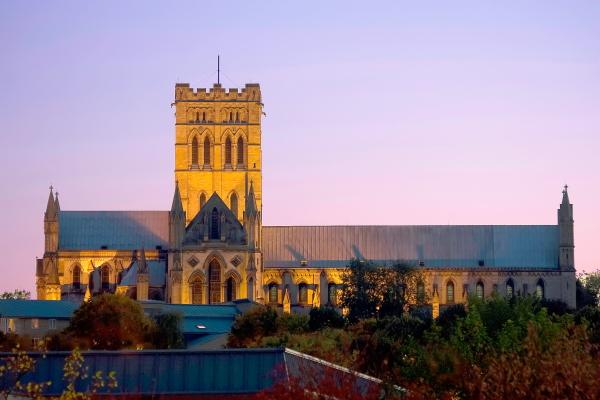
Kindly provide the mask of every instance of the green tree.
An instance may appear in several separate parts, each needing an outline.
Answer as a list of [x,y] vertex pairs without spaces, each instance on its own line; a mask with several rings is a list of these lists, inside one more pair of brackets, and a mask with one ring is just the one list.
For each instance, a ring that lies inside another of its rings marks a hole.
[[378,271],[372,263],[356,259],[351,261],[342,278],[342,284],[341,307],[348,309],[348,317],[351,322],[355,322],[361,319],[368,319],[376,316],[378,303],[378,286],[375,277]]
[[24,290],[18,290],[18,289],[11,292],[4,292],[0,295],[0,299],[14,299],[29,300],[31,296],[31,292]]
[[140,348],[147,347],[148,337],[147,333],[152,331],[152,321],[146,317],[140,304],[126,296],[111,294],[102,294],[83,304],[75,312],[65,333],[73,338],[82,348],[113,350],[125,348]]
[[178,313],[168,313],[164,314],[161,314],[154,317],[154,328],[152,336],[152,344],[154,348],[161,349],[177,349],[184,348],[185,346],[183,334],[181,329],[182,323],[182,316]]

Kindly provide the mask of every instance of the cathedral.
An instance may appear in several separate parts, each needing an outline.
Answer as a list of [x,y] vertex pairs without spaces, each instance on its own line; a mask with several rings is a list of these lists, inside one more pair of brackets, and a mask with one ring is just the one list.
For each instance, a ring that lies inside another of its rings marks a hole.
[[287,312],[302,312],[321,305],[337,306],[344,270],[351,260],[368,260],[383,266],[400,262],[421,269],[424,277],[417,289],[431,303],[434,315],[449,305],[466,302],[469,295],[487,297],[495,293],[506,296],[531,294],[543,298],[563,300],[571,307],[575,306],[575,281],[573,212],[565,185],[555,225],[299,226],[262,226],[262,179],[261,122],[263,105],[259,84],[247,84],[241,89],[223,89],[219,83],[208,89],[192,89],[189,84],[175,84],[174,193],[170,211],[75,211],[61,210],[57,193],[51,188],[44,216],[45,252],[36,264],[37,299],[82,301],[102,292],[120,293],[136,299],[183,304],[214,304],[244,299],[276,306]]

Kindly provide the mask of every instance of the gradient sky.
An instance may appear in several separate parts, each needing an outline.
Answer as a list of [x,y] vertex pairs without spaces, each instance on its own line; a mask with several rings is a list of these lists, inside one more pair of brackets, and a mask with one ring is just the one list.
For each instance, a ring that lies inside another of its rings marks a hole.
[[436,2],[328,2],[175,1],[154,2],[4,1],[0,3],[0,179],[3,193],[0,197],[0,291],[18,288],[35,289],[35,256],[43,256],[43,214],[50,184],[58,188],[63,210],[169,209],[173,188],[174,117],[171,107],[175,82],[188,82],[195,87],[210,87],[216,79],[216,55],[221,53],[223,86],[239,87],[248,82],[260,82],[267,115],[263,122],[264,225],[319,224],[555,224],[563,183],[568,183],[575,214],[576,262],[579,271],[600,268],[600,1]]

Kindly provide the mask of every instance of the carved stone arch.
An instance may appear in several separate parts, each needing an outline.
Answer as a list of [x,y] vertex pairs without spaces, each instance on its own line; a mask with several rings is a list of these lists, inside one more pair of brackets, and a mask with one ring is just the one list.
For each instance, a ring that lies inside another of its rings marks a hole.
[[201,143],[203,143],[205,138],[208,137],[211,144],[212,145],[214,145],[214,138],[215,140],[213,133],[209,128],[206,128],[200,132],[199,138],[201,141]]
[[235,134],[230,128],[226,128],[222,133],[219,138],[219,142],[224,145],[225,141],[225,139],[228,135],[231,139],[233,144],[233,140],[235,136]]
[[197,280],[199,280],[204,284],[206,284],[206,277],[203,271],[199,270],[196,270],[189,276],[188,280],[188,284],[191,284]]
[[196,138],[200,139],[201,132],[195,127],[191,129],[190,130],[188,134],[187,141],[188,144],[192,144],[191,143],[194,137],[198,137]]
[[241,201],[240,196],[237,192],[236,190],[231,190],[227,196],[227,205],[232,212],[236,217],[236,218],[240,218],[240,209]]
[[227,264],[224,258],[220,252],[216,251],[212,251],[206,258],[203,265],[203,271],[208,271],[208,267],[211,261],[215,259],[220,263],[221,267],[221,279],[223,276],[223,271],[227,265]]
[[198,200],[199,210],[201,210],[204,204],[208,201],[209,197],[207,192],[203,190],[201,190],[198,194]]
[[237,271],[233,269],[229,269],[224,275],[224,281],[225,281],[230,278],[233,278],[237,285],[241,284],[243,282],[242,278],[238,271]]

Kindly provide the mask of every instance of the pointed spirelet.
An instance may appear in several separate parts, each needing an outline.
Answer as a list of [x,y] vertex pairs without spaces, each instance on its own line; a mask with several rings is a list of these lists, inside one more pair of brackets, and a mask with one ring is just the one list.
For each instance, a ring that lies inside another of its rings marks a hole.
[[58,192],[57,192],[56,191],[55,198],[55,210],[57,213],[60,212],[59,194]]
[[175,214],[183,213],[183,208],[178,183],[176,180],[176,184],[172,205],[171,211],[174,215]]
[[148,268],[146,260],[145,251],[144,247],[143,245],[140,251],[138,251],[138,268],[137,273],[140,274],[144,274],[148,273]]
[[50,191],[48,199],[47,206],[45,213],[45,218],[47,219],[51,219],[55,217],[56,213],[56,205],[54,196],[53,192],[53,188],[54,187],[50,186]]
[[251,180],[250,184],[250,188],[248,194],[246,198],[245,211],[247,215],[255,215],[257,212],[256,200],[253,186],[253,182]]
[[569,205],[570,203],[568,195],[568,185],[565,185],[563,190],[562,193],[563,195],[562,200],[562,204]]

